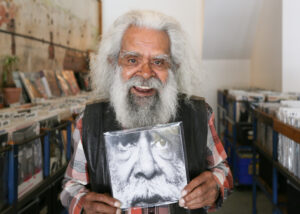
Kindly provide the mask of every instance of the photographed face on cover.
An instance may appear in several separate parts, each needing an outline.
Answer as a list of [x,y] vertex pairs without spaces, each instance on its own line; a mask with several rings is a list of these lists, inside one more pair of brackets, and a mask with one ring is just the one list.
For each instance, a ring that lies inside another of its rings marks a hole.
[[182,145],[178,133],[161,133],[158,131],[141,131],[143,132],[131,133],[120,137],[115,135],[108,151],[108,155],[109,159],[112,183],[114,197],[120,200],[123,208],[134,207],[143,207],[155,204],[161,204],[175,202],[180,198],[180,192],[187,183],[185,166]]

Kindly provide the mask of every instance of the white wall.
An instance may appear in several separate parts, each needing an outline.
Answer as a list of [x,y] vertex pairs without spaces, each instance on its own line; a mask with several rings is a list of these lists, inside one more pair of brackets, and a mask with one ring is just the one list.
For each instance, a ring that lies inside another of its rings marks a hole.
[[296,92],[300,92],[300,30],[299,26],[300,16],[300,1],[292,0],[287,0],[282,3],[283,18],[282,25],[283,30],[282,41],[282,90],[287,92],[289,91]]
[[250,83],[250,60],[226,60],[203,60],[203,72],[204,76],[203,80],[202,85],[207,102],[211,105],[215,113],[217,110],[217,89],[241,88],[245,88],[249,87]]
[[280,91],[282,88],[282,23],[281,25],[282,19],[282,0],[263,0],[262,6],[258,20],[257,28],[255,36],[253,51],[252,55],[251,72],[251,86]]

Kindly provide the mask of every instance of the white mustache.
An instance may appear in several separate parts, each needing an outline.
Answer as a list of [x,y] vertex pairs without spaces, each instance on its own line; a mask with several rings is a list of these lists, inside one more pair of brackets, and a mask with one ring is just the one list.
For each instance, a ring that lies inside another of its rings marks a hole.
[[133,87],[134,86],[151,88],[159,90],[163,88],[163,86],[162,82],[158,79],[153,77],[149,79],[145,80],[145,79],[139,76],[134,76],[126,82],[124,83],[128,91],[131,87]]

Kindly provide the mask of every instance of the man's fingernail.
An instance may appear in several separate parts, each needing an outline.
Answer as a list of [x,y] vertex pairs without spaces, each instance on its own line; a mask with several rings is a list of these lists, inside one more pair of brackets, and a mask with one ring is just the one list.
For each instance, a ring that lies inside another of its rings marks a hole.
[[188,209],[188,207],[183,207],[186,209]]
[[184,197],[187,193],[186,189],[185,191],[184,189],[181,193],[181,197]]
[[121,209],[117,209],[116,214],[121,214]]
[[184,207],[185,202],[183,198],[182,197],[179,201],[179,205],[180,207]]
[[117,201],[117,202],[114,203],[114,206],[117,207],[121,207],[121,203]]

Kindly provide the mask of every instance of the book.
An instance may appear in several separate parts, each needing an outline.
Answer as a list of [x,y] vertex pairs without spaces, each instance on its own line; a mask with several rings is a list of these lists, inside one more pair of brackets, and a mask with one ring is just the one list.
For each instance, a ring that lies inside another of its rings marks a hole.
[[141,208],[165,205],[178,202],[181,197],[181,191],[187,184],[188,177],[186,163],[185,147],[183,134],[182,123],[173,123],[151,127],[124,130],[104,133],[106,156],[110,177],[113,197],[121,201],[121,208],[125,210],[131,207],[141,207]]

